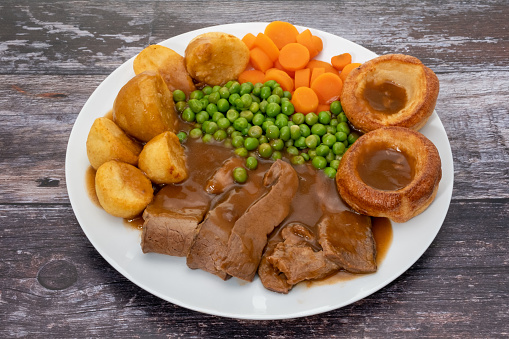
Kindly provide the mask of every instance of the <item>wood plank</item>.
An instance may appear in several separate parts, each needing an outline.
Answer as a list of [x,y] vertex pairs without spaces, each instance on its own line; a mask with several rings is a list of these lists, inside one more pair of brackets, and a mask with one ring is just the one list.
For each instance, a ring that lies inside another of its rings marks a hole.
[[[441,231],[432,246],[412,268],[380,291],[358,302],[338,310],[306,318],[280,321],[250,321],[234,320],[201,314],[178,307],[153,296],[134,285],[109,266],[92,247],[77,224],[70,207],[66,205],[20,205],[0,206],[0,215],[4,216],[0,239],[0,270],[1,312],[4,316],[0,337],[29,335],[65,337],[77,333],[97,337],[122,336],[155,336],[159,335],[220,337],[225,336],[252,336],[329,337],[340,332],[342,336],[378,336],[382,327],[387,335],[438,336],[446,332],[451,337],[461,336],[476,337],[500,337],[507,333],[508,307],[509,252],[507,247],[509,236],[502,222],[508,218],[509,203],[507,199],[493,202],[481,201],[454,202]],[[53,273],[56,284],[70,282],[70,286],[61,290],[45,288],[39,281],[41,272]],[[485,215],[497,216],[486,220]]]

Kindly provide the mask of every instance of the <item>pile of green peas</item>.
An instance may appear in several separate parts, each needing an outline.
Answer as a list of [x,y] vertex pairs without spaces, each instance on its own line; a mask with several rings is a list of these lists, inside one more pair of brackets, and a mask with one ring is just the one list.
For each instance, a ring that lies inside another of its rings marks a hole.
[[[359,134],[351,129],[339,101],[332,102],[329,111],[305,114],[296,112],[291,101],[291,93],[283,90],[275,80],[254,84],[249,82],[241,84],[232,80],[222,86],[206,86],[200,90],[193,91],[187,101],[185,93],[180,90],[174,90],[173,95],[176,107],[184,121],[195,124],[189,132],[189,138],[201,138],[203,142],[208,143],[213,141],[222,142],[228,147],[234,147],[236,154],[246,158],[246,168],[256,169],[258,162],[257,157],[274,160],[281,159],[284,153],[292,163],[296,165],[311,161],[314,167],[324,171],[327,176],[334,178],[343,154],[358,138]],[[184,143],[188,136],[186,132],[179,132],[178,137]],[[235,180],[243,182],[244,174]]]

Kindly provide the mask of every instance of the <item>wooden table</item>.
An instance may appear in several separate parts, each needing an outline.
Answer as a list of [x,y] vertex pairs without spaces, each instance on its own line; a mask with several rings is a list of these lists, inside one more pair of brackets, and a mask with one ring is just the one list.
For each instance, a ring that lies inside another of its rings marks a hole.
[[[0,10],[0,337],[325,337],[509,337],[509,229],[506,224],[509,217],[509,3],[503,0],[475,1],[459,4],[455,1],[256,1],[252,2],[146,1],[115,2],[111,1],[2,1]],[[282,20],[332,33],[353,41],[379,54],[404,53],[416,56],[437,73],[441,87],[436,109],[448,133],[454,158],[455,181],[452,202],[442,229],[429,249],[409,270],[379,292],[341,309],[305,318],[277,321],[249,321],[229,319],[197,313],[166,302],[140,289],[113,269],[90,244],[76,220],[67,195],[64,168],[67,141],[74,122],[85,101],[110,72],[148,45],[194,29],[223,23]]]

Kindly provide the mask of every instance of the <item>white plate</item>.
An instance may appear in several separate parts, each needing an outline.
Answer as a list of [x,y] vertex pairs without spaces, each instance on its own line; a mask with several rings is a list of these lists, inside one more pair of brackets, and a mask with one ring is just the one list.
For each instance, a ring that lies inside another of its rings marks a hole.
[[[414,264],[430,245],[441,227],[451,200],[453,184],[453,163],[450,145],[442,123],[435,111],[422,132],[437,146],[442,160],[443,175],[436,199],[425,212],[404,224],[393,224],[393,242],[384,260],[376,273],[362,276],[358,278],[333,284],[309,287],[297,285],[287,296],[265,290],[258,278],[250,284],[233,278],[225,282],[213,275],[200,270],[192,270],[186,267],[185,259],[157,254],[143,254],[140,247],[140,232],[124,226],[123,220],[111,216],[92,203],[86,190],[85,174],[89,164],[86,153],[86,139],[93,121],[98,117],[104,116],[112,107],[114,99],[122,86],[135,75],[132,68],[134,56],[108,76],[93,93],[82,109],[71,132],[66,155],[66,178],[69,197],[76,216],[84,232],[97,251],[119,272],[135,284],[156,296],[180,306],[205,313],[234,318],[251,319],[272,319],[291,318],[312,315],[342,307],[370,295],[394,280]],[[248,32],[255,33],[264,31],[266,23],[244,23],[210,27],[183,34],[160,43],[183,55],[188,42],[199,34],[212,31],[226,32],[241,38]],[[363,62],[377,56],[372,52],[347,40],[322,31],[311,29],[312,33],[323,39],[324,47],[318,59],[330,61],[331,56],[346,52],[352,54],[354,62]],[[306,27],[297,27],[301,32]]]

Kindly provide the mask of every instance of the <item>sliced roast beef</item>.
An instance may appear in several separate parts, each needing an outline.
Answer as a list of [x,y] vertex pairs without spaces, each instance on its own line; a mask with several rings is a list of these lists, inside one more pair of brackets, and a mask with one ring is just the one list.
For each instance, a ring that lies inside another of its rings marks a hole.
[[277,160],[270,168],[265,175],[264,180],[264,185],[269,187],[269,192],[257,201],[238,219],[233,228],[228,242],[227,255],[221,267],[226,273],[244,280],[252,281],[255,275],[262,256],[262,252],[267,242],[267,237],[286,217],[290,211],[290,205],[292,200],[298,189],[299,184],[299,180],[296,172],[291,165],[281,160]]
[[232,157],[225,161],[225,162],[214,174],[207,182],[205,188],[206,191],[211,194],[219,194],[224,192],[235,184],[232,173],[234,168],[242,166],[244,162],[244,159],[237,157]]
[[375,243],[371,229],[371,221],[370,217],[361,215],[348,211],[344,211],[336,213],[328,213],[324,215],[318,224],[319,242],[322,247],[325,257],[347,271],[354,273],[369,273],[376,272],[377,268],[376,261],[376,248]]

